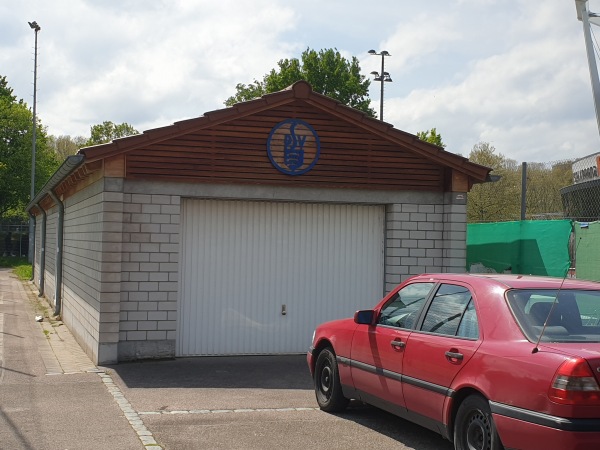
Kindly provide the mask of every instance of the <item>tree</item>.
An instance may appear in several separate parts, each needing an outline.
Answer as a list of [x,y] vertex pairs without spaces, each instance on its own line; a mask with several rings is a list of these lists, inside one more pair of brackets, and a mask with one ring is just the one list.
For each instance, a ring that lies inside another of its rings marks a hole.
[[358,59],[354,57],[349,61],[342,56],[336,49],[323,49],[318,52],[308,48],[301,54],[301,61],[296,58],[279,60],[277,68],[272,70],[263,77],[262,81],[255,80],[247,85],[241,83],[236,85],[236,94],[225,101],[225,106],[231,106],[237,103],[254,99],[268,93],[272,93],[285,89],[297,81],[304,80],[311,84],[314,91],[335,99],[346,105],[364,112],[371,117],[375,117],[375,112],[370,106],[370,99],[368,93],[370,82],[365,76],[361,75]]
[[467,212],[467,222],[481,222],[519,220],[520,216],[520,191],[521,187],[519,169],[517,162],[496,153],[496,149],[487,142],[480,142],[474,146],[469,156],[469,161],[492,168],[492,175],[500,175],[499,181],[474,185],[468,195]]
[[[474,185],[468,197],[467,214],[467,222],[479,222],[521,220],[522,178],[522,165],[495,152],[495,148],[488,143],[483,142],[474,146],[469,158],[473,162],[493,168],[492,175],[500,175],[500,181]],[[528,163],[527,168],[525,199],[525,220],[563,218],[564,212],[560,189],[573,184],[573,177],[571,165],[572,161],[563,161],[559,163]]]
[[[0,79],[0,218],[10,218],[27,219],[24,208],[30,200],[31,182],[32,135],[33,114],[21,98],[18,102],[4,75]],[[38,121],[36,132],[36,159],[35,192],[38,192],[58,167],[59,163],[54,153],[47,143],[47,136],[44,128]]]
[[57,137],[55,136],[49,136],[48,141],[49,145],[54,151],[60,161],[64,161],[68,156],[73,155],[77,153],[79,149],[86,145],[87,139],[82,136],[77,136],[73,138],[68,135],[62,135]]
[[441,135],[437,133],[436,128],[432,128],[431,130],[427,131],[422,131],[417,133],[417,137],[421,140],[431,143],[440,147],[445,148],[446,144],[443,143]]
[[572,161],[565,161],[549,165],[545,163],[528,163],[527,168],[526,201],[526,218],[562,218],[564,211],[560,189],[573,184]]
[[140,133],[127,123],[115,124],[110,121],[104,121],[103,123],[91,126],[90,131],[90,137],[84,145],[87,146],[97,145],[110,142],[115,139],[137,134]]

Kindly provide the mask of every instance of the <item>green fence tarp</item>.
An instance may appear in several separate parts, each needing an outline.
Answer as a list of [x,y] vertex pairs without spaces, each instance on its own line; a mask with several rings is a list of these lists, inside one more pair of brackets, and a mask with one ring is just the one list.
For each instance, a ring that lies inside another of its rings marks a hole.
[[507,272],[521,274],[544,275],[559,277],[564,277],[570,265],[569,250],[569,240],[572,229],[572,224],[570,220],[557,220],[555,221],[525,221],[494,223],[479,223],[467,225],[467,271],[493,271],[499,273]]
[[600,281],[600,222],[584,223],[576,222],[574,227],[575,229],[575,237],[574,246],[576,254],[576,274],[577,278],[585,279],[589,280]]

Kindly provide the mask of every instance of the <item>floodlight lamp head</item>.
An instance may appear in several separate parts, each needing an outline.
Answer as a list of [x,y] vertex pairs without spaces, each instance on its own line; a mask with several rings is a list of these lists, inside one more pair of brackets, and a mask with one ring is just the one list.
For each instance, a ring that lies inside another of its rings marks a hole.
[[36,23],[38,22],[34,21],[32,22],[28,22],[29,25],[31,29],[35,30],[36,32],[41,30],[40,26]]
[[372,55],[376,55],[378,53],[374,50],[372,49],[367,52]]
[[384,56],[392,56],[387,52],[389,51],[383,50],[380,54]]

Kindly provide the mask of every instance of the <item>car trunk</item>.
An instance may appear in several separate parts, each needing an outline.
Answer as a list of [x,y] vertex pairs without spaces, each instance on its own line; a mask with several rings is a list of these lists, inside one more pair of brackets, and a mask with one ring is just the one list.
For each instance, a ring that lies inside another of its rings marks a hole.
[[596,342],[591,343],[581,342],[575,343],[560,343],[544,344],[543,346],[554,350],[563,353],[573,356],[585,358],[588,362],[595,376],[597,382],[600,384],[600,343]]

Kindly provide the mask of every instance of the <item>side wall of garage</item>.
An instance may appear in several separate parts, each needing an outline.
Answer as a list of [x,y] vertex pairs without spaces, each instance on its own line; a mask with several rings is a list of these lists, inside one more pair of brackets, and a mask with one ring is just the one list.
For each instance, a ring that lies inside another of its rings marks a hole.
[[118,362],[117,352],[119,336],[119,322],[121,287],[121,260],[123,204],[122,183],[120,179],[103,178],[66,198],[65,209],[63,258],[62,319],[82,347],[96,364]]

